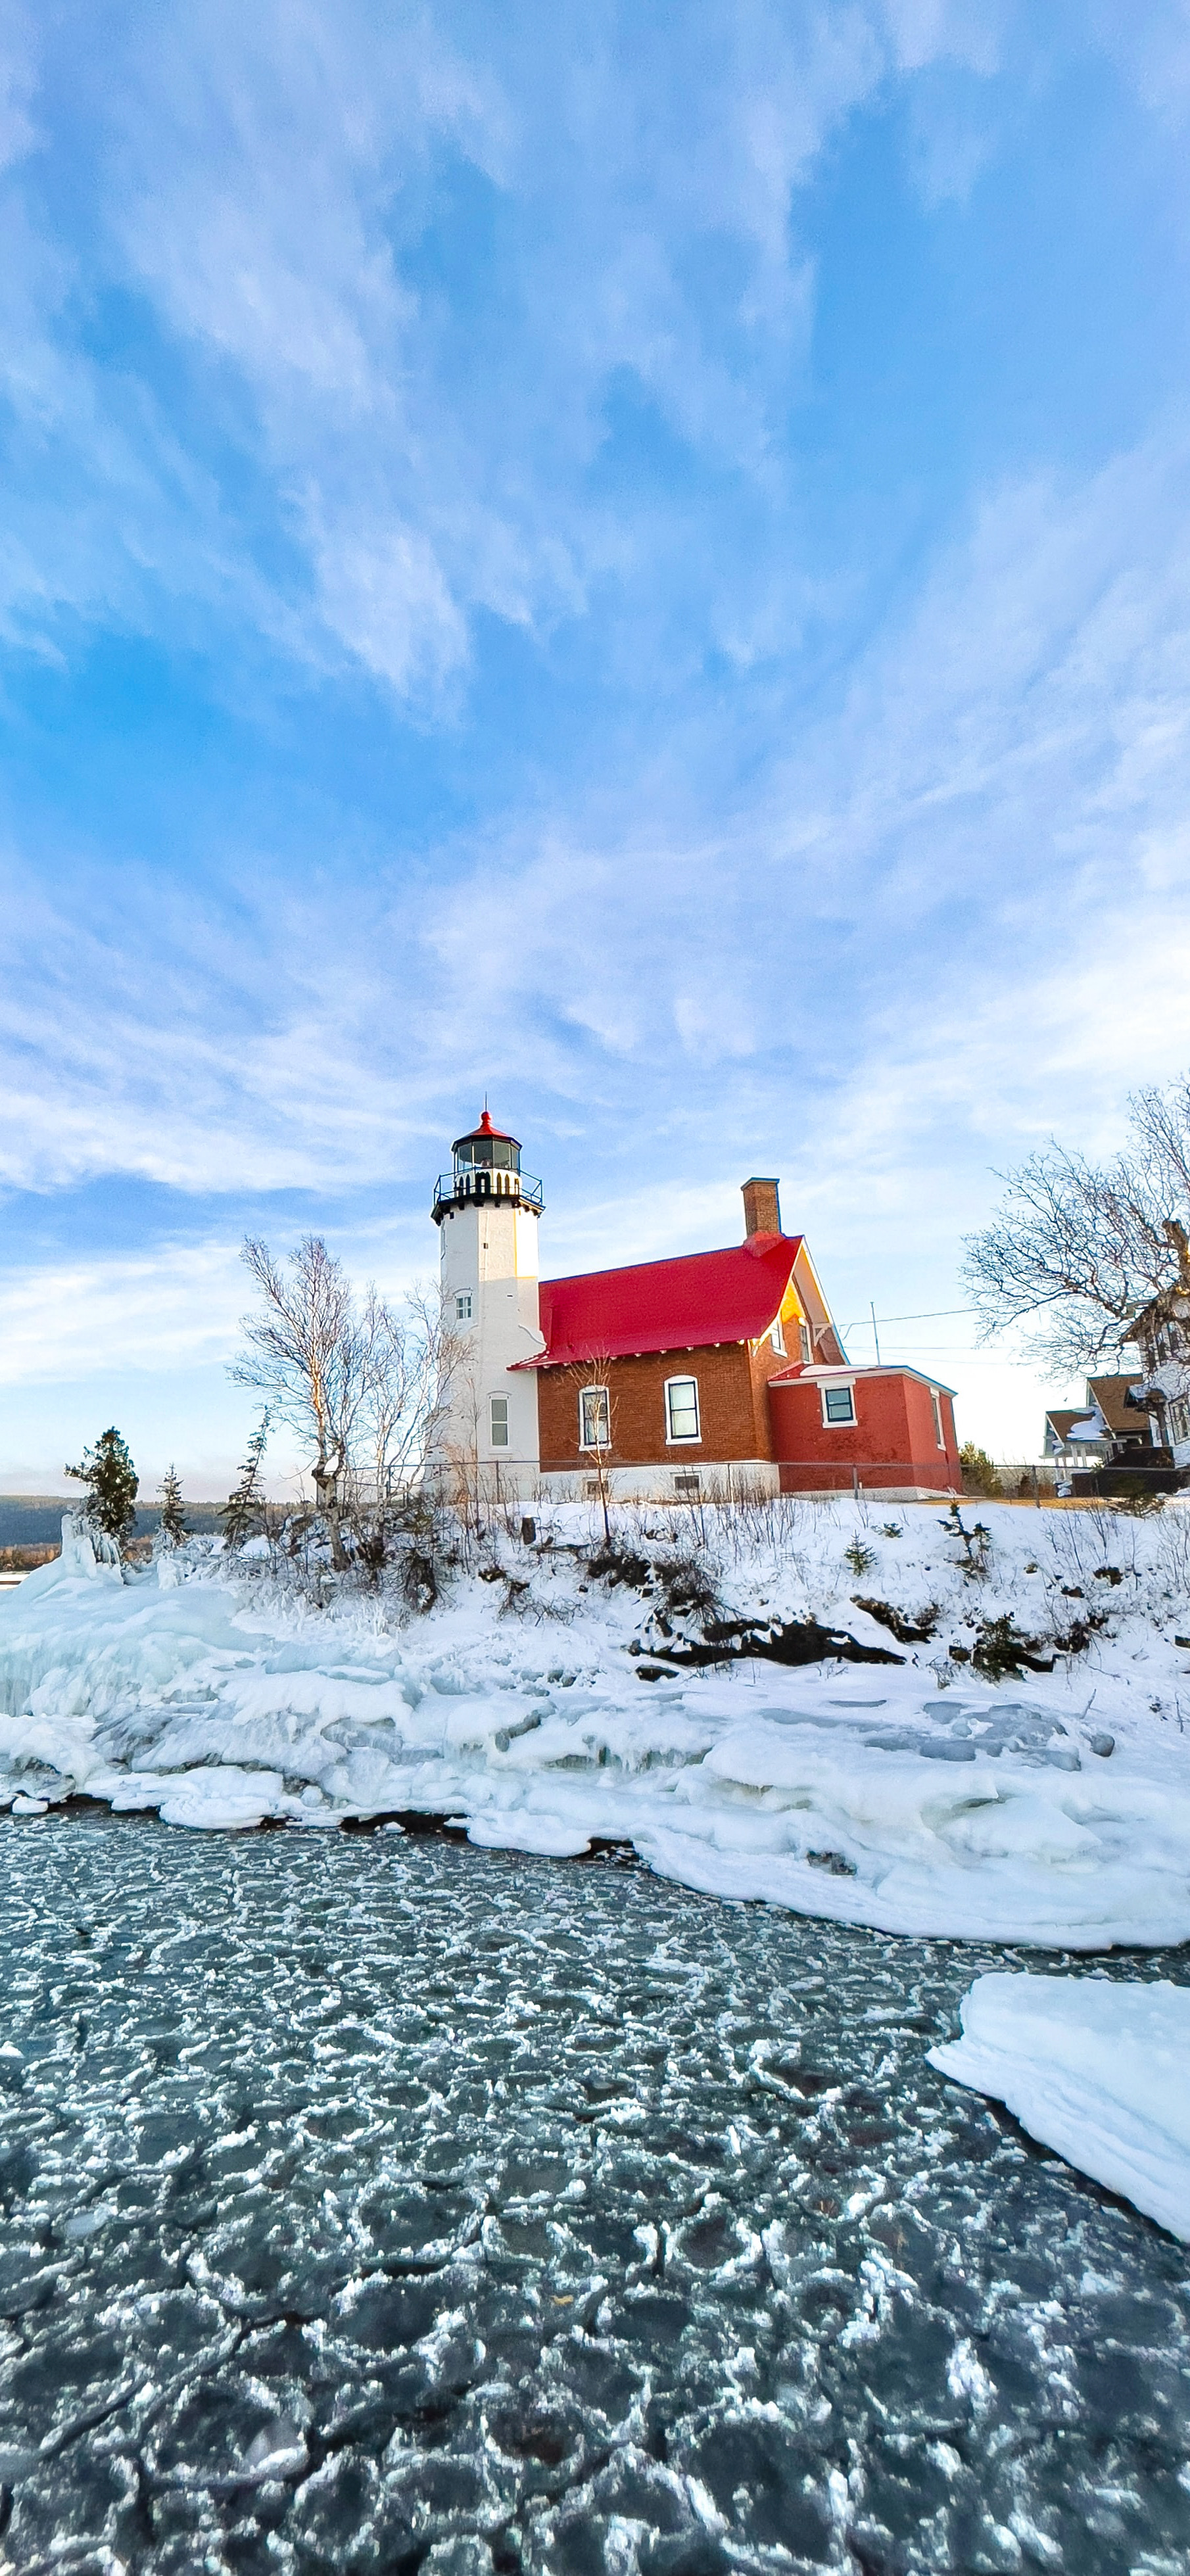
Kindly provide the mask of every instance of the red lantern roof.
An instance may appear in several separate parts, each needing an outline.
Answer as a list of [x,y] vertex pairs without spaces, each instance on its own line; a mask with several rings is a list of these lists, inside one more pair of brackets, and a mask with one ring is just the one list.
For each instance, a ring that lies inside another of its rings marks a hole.
[[485,1106],[477,1127],[455,1140],[452,1145],[452,1153],[457,1153],[464,1145],[485,1139],[507,1142],[519,1146],[520,1141],[510,1134],[495,1127]]

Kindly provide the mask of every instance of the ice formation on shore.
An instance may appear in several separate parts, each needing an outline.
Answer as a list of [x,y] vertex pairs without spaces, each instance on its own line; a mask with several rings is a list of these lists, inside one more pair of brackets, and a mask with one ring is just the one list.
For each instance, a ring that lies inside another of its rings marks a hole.
[[991,1974],[977,1978],[961,2004],[962,2037],[930,2052],[931,2064],[965,2085],[1002,2100],[1033,2136],[1173,2233],[1190,2240],[1190,1990],[1164,1981],[1118,1983],[1105,1978]]
[[[660,1874],[728,1900],[758,1899],[878,1930],[1089,1949],[1190,1939],[1190,1744],[1180,1732],[1177,1649],[1157,1632],[1152,1601],[1100,1623],[1092,1656],[1059,1658],[1052,1673],[992,1685],[920,1644],[891,1663],[818,1662],[794,1669],[754,1660],[640,1680],[640,1599],[583,1578],[582,1554],[537,1561],[518,1615],[499,1616],[496,1587],[464,1576],[432,1614],[394,1625],[361,1594],[320,1611],[199,1551],[123,1577],[79,1537],[0,1604],[0,1796],[20,1810],[82,1792],[120,1809],[155,1809],[171,1825],[243,1829],[269,1818],[308,1828],[423,1812],[461,1823],[476,1844],[562,1856],[584,1852],[594,1839],[627,1842]],[[932,1510],[903,1511],[883,1543],[847,1509],[806,1522],[805,1545],[788,1566],[760,1555],[736,1582],[752,1603],[841,1621],[855,1638],[889,1649],[891,1634],[854,1605],[844,1545],[858,1526],[885,1587],[969,1610],[970,1590]],[[1001,1583],[1024,1587],[1047,1515],[1000,1513]]]

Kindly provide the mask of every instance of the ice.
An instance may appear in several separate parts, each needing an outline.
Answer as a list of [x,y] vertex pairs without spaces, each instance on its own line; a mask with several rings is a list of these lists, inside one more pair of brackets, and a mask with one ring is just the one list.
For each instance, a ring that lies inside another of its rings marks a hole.
[[892,1940],[759,1907],[733,1910],[657,1878],[620,1851],[577,1864],[462,1848],[436,1835],[181,1834],[92,1808],[0,1824],[0,2111],[3,2565],[26,2576],[192,2576],[432,2568],[441,2576],[710,2576],[1053,2567],[1096,2576],[1190,2564],[1185,2422],[1190,2316],[1185,2250],[1024,2137],[1014,2121],[936,2072],[926,2057],[987,1954]]
[[960,2082],[1003,2101],[1033,2136],[1181,2238],[1190,2239],[1190,1990],[1164,1981],[1111,1982],[1093,1975],[1075,1978],[994,1973],[979,1977],[961,2001],[962,2038],[931,2051],[931,2063]]
[[[1177,1529],[1038,1527],[1053,1515],[997,1513],[993,1574],[973,1582],[934,1508],[904,1507],[894,1542],[846,1507],[798,1522],[796,1549],[742,1541],[717,1576],[748,1620],[814,1618],[842,1635],[857,1626],[847,1540],[882,1556],[865,1598],[897,1600],[907,1616],[929,1600],[948,1632],[852,1684],[847,1665],[787,1666],[758,1660],[639,1679],[640,1596],[588,1580],[578,1546],[517,1557],[518,1616],[492,1582],[462,1572],[429,1616],[405,1618],[360,1591],[317,1608],[270,1577],[263,1558],[241,1568],[201,1545],[124,1576],[71,1524],[63,1556],[0,1599],[0,1802],[26,1821],[77,1793],[193,1830],[246,1831],[268,1820],[310,1831],[368,1818],[459,1817],[476,1846],[572,1858],[602,1844],[631,1846],[656,1873],[732,1902],[755,1900],[887,1932],[1087,1949],[1190,1939],[1190,1742],[1183,1731],[1178,1651],[1164,1638],[1186,1574]],[[1104,1594],[1089,1660],[1056,1659],[1054,1675],[991,1684],[945,1658],[940,1640],[1017,1613],[1047,1547],[1050,1614],[1060,1632],[1072,1575],[1089,1598],[1106,1554],[1133,1551],[1137,1571]]]

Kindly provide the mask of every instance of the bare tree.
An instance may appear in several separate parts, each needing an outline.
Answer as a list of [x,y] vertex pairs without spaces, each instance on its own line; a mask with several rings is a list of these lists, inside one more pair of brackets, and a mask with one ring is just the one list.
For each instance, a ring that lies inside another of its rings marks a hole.
[[1165,1089],[1143,1089],[1129,1099],[1129,1143],[1110,1162],[1098,1166],[1052,1142],[1006,1177],[1006,1195],[991,1226],[967,1241],[964,1274],[987,1335],[1016,1324],[1035,1322],[1034,1349],[1067,1375],[1120,1352],[1143,1314],[1149,1328],[1182,1311],[1190,1292],[1190,1076]]
[[273,1420],[283,1422],[313,1447],[312,1473],[318,1509],[327,1524],[335,1566],[346,1564],[341,1529],[342,1486],[367,1385],[364,1344],[350,1283],[320,1237],[306,1236],[284,1266],[277,1264],[262,1240],[247,1238],[241,1254],[261,1297],[261,1308],[240,1323],[248,1351],[229,1372],[235,1382],[265,1393]]
[[259,1239],[246,1240],[242,1256],[258,1289],[261,1305],[241,1322],[247,1350],[230,1370],[234,1381],[265,1393],[272,1421],[283,1422],[310,1445],[317,1508],[327,1524],[334,1565],[346,1565],[341,1519],[348,1494],[366,1468],[377,1504],[384,1504],[396,1475],[407,1477],[424,1458],[448,1395],[456,1354],[437,1296],[415,1289],[398,1312],[370,1284],[358,1304],[350,1281],[321,1238],[309,1236],[282,1265]]
[[369,1284],[359,1316],[363,1392],[360,1421],[368,1439],[371,1474],[378,1503],[385,1500],[395,1481],[405,1481],[423,1464],[449,1401],[451,1382],[458,1366],[460,1338],[447,1328],[441,1292],[414,1289],[405,1297],[403,1314],[396,1312]]
[[596,1496],[602,1512],[605,1538],[610,1544],[610,1483],[615,1431],[614,1373],[608,1355],[600,1354],[568,1367],[565,1380],[576,1390],[579,1416],[579,1446],[596,1486]]

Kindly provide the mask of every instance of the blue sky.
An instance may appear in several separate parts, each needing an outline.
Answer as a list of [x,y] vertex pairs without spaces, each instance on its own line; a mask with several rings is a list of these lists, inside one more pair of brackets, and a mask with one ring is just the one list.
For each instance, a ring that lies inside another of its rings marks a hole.
[[779,1171],[786,1224],[806,1230],[842,1324],[886,1314],[885,1343],[958,1385],[961,1429],[1004,1455],[1036,1451],[1039,1380],[976,1349],[955,1279],[960,1235],[986,1218],[1002,1170],[1052,1130],[1095,1152],[1117,1140],[1128,1087],[1182,1068],[1190,971],[1187,639],[1190,17],[1172,0],[1013,6],[1011,0],[737,0],[653,9],[292,4],[85,7],[3,16],[0,646],[4,946],[0,1485],[41,1486],[113,1417],[151,1481],[174,1456],[196,1491],[221,1488],[252,1417],[224,1374],[244,1296],[236,1246],[249,1226],[283,1246],[308,1226],[390,1287],[434,1268],[427,1198],[447,1143],[487,1096],[547,1185],[542,1266],[557,1270],[732,1240],[746,1174]]

